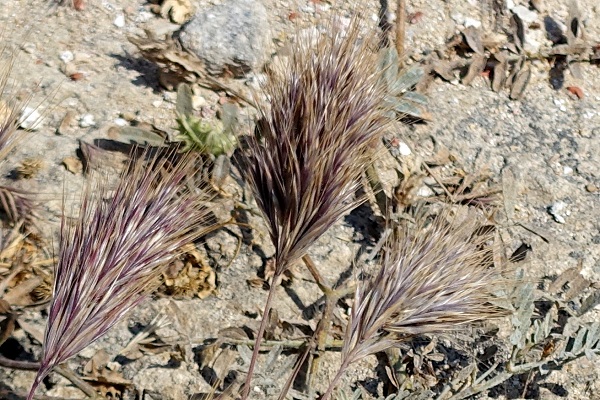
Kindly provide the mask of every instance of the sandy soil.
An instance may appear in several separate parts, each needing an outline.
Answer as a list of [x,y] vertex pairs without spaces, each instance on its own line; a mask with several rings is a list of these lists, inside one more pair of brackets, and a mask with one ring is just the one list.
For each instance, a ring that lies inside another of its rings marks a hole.
[[[430,159],[441,146],[447,148],[468,173],[489,172],[489,183],[509,191],[511,208],[500,212],[503,238],[509,253],[525,243],[533,248],[524,265],[528,278],[554,277],[582,262],[582,274],[591,282],[600,282],[600,153],[600,70],[596,65],[582,64],[583,80],[577,80],[567,71],[565,87],[555,91],[549,83],[547,62],[532,63],[532,79],[523,98],[511,101],[506,92],[493,93],[488,79],[478,76],[470,86],[435,78],[427,90],[431,122],[402,127],[398,135],[417,155]],[[43,159],[44,166],[34,178],[11,183],[41,195],[42,233],[56,240],[64,195],[68,204],[77,201],[86,176],[66,171],[62,160],[75,155],[81,141],[109,138],[112,129],[125,119],[134,119],[173,133],[175,124],[175,94],[159,87],[157,67],[139,56],[136,48],[127,39],[128,35],[142,35],[144,28],[164,23],[142,0],[87,0],[81,12],[68,7],[50,8],[42,1],[12,0],[0,6],[0,26],[6,27],[4,40],[19,49],[13,77],[36,94],[33,104],[49,97],[42,105],[43,125],[18,146],[1,167],[5,177],[26,158]],[[162,399],[185,399],[210,389],[209,370],[198,365],[205,340],[217,337],[222,328],[246,326],[256,330],[267,291],[247,285],[247,280],[255,278],[273,252],[265,227],[260,218],[250,215],[255,245],[244,242],[232,263],[241,230],[236,227],[213,234],[201,248],[218,277],[218,294],[205,299],[156,297],[133,312],[106,335],[68,363],[77,372],[102,349],[107,352],[113,369],[132,383],[125,398]],[[420,19],[407,26],[407,52],[419,55],[438,47],[470,21],[480,22],[491,30],[491,5],[459,0],[409,0],[408,13],[422,12]],[[373,247],[365,238],[374,220],[361,220],[362,213],[354,213],[329,231],[309,252],[330,282],[352,266],[357,253]],[[529,399],[600,399],[600,362],[582,358],[542,378],[532,378]],[[310,305],[318,304],[319,292],[307,273],[300,267],[293,285],[276,290],[278,318],[304,328],[316,324]],[[297,13],[301,22],[310,23],[315,8],[327,13],[350,8],[346,3],[266,1],[273,38],[284,38],[295,32],[289,13]],[[120,353],[142,328],[161,315],[170,324],[155,331],[156,340],[177,344],[182,351],[160,351],[160,345],[126,361]],[[579,0],[588,39],[600,43],[600,7],[592,0]],[[346,387],[359,382],[366,388],[376,387],[378,362],[374,356],[354,369]],[[22,393],[27,391],[35,373],[0,368],[0,384]],[[561,0],[543,0],[544,11],[536,14],[540,24],[548,16],[565,25],[569,3]],[[81,392],[60,376],[52,376],[43,394],[81,399]],[[22,351],[14,356],[36,359],[41,348],[31,335],[18,328],[13,335]],[[518,398],[510,386],[523,393],[525,376],[479,398]],[[241,363],[236,351],[227,350],[212,368],[231,381],[227,368]],[[288,370],[295,354],[283,353],[261,373],[277,378],[277,372]],[[335,372],[338,354],[326,353],[318,387],[326,384]],[[41,331],[47,315],[36,309],[24,311],[21,319]],[[255,389],[255,398],[269,398],[277,393],[282,377]],[[223,93],[200,91],[209,109],[215,110]],[[579,86],[586,95],[582,100],[568,92],[567,86]],[[542,46],[549,45],[543,32],[529,29]],[[66,115],[74,121],[62,132],[56,133]],[[561,204],[560,217],[552,216],[548,208]],[[597,310],[586,315],[587,321],[599,318]],[[248,131],[252,121],[248,120],[239,133]],[[61,58],[73,58],[67,68]]]

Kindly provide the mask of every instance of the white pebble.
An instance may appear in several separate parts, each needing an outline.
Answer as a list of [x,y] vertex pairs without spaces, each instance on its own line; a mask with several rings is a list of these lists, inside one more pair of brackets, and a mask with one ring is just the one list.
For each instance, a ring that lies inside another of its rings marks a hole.
[[417,194],[418,196],[423,197],[430,197],[434,195],[435,194],[434,191],[427,186],[422,186],[422,187],[418,189]]
[[402,142],[400,142],[398,146],[398,150],[401,155],[403,156],[407,156],[411,154],[412,152],[408,145],[406,143]]
[[573,172],[573,168],[572,168],[568,166],[564,166],[563,169],[563,175],[571,175]]
[[192,99],[192,108],[195,110],[200,110],[201,108],[209,105],[208,101],[203,97],[201,96],[193,96]]
[[528,8],[522,5],[521,5],[514,7],[510,10],[517,15],[526,23],[531,23],[535,22],[538,18],[538,16],[537,12],[529,10]]
[[465,17],[462,14],[458,13],[452,13],[451,15],[451,19],[454,20],[455,23],[459,25],[463,25],[465,21]]
[[118,118],[114,120],[115,125],[120,126],[124,126],[128,125],[128,123],[125,119],[121,118]]
[[93,115],[89,114],[86,114],[80,117],[79,126],[82,128],[86,128],[97,125],[96,124],[96,123]]
[[464,26],[468,28],[469,27],[473,27],[477,29],[481,27],[482,26],[482,22],[476,19],[468,17],[467,16],[464,20]]
[[163,102],[162,100],[156,100],[152,102],[152,105],[157,108],[161,106]]
[[548,209],[548,213],[553,217],[555,221],[559,223],[564,224],[566,221],[563,215],[563,213],[567,215],[569,214],[569,212],[565,210],[567,205],[563,202],[559,201],[551,205]]
[[123,28],[125,25],[125,16],[122,14],[121,14],[117,16],[113,22],[114,25],[119,28]]
[[59,56],[61,60],[65,63],[69,63],[69,62],[73,61],[74,57],[73,53],[70,51],[63,51],[65,52],[61,52]]
[[35,108],[29,107],[25,107],[18,122],[19,126],[24,129],[34,131],[40,128],[42,120],[41,115]]

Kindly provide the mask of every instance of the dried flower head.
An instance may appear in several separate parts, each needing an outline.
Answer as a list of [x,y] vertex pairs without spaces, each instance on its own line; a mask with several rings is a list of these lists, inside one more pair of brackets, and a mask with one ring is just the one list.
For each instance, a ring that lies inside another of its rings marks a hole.
[[276,268],[279,273],[304,254],[309,246],[316,240],[346,212],[356,206],[355,193],[360,175],[369,161],[389,122],[383,107],[385,97],[381,85],[381,71],[378,67],[373,38],[359,39],[362,24],[356,18],[346,32],[332,23],[328,32],[298,39],[287,61],[274,67],[268,83],[264,89],[270,100],[270,108],[263,110],[261,119],[257,124],[255,137],[250,140],[246,156],[246,176],[252,187],[258,204],[267,222],[272,240],[276,248]]
[[0,161],[3,161],[17,142],[20,136],[17,129],[19,124],[18,122],[23,110],[28,101],[19,101],[14,94],[16,87],[11,78],[11,74],[15,61],[15,57],[5,48],[0,48]]
[[486,228],[474,212],[468,212],[462,218],[450,217],[446,211],[432,220],[422,215],[418,217],[415,226],[400,228],[386,250],[376,273],[371,279],[359,283],[356,294],[349,324],[346,329],[340,372],[332,384],[331,390],[347,366],[370,354],[385,350],[413,336],[451,331],[469,323],[504,316],[508,311],[493,304],[499,289],[508,282],[493,265],[492,254],[489,244],[493,237],[492,230]]
[[192,158],[186,157],[172,164],[167,158],[155,156],[149,163],[142,160],[135,161],[121,177],[114,191],[110,191],[105,180],[96,180],[85,191],[77,221],[74,226],[68,226],[65,217],[62,222],[59,254],[55,272],[55,282],[47,327],[45,333],[41,366],[28,398],[32,399],[36,388],[53,367],[67,360],[101,336],[132,308],[142,301],[156,286],[160,275],[177,254],[181,247],[207,232],[208,211],[201,196],[185,188],[185,181],[191,170]]
[[36,204],[33,198],[33,193],[23,190],[8,186],[0,185],[0,209],[11,223],[16,223],[20,221],[24,221],[29,224],[34,218],[38,216],[36,212]]

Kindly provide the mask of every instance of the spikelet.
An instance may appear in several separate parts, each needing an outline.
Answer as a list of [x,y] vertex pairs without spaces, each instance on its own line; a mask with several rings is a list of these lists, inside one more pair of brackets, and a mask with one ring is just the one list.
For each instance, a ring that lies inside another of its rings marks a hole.
[[507,315],[508,311],[494,305],[495,293],[511,282],[504,278],[498,268],[493,267],[492,252],[488,244],[493,240],[492,230],[486,229],[475,212],[468,212],[460,218],[450,216],[447,211],[431,220],[421,214],[413,227],[399,228],[395,238],[391,239],[374,276],[358,285],[342,351],[342,366],[323,399],[327,398],[346,367],[370,354],[382,351],[414,336],[452,331],[472,322],[492,319]]
[[98,179],[88,186],[84,194],[77,222],[71,228],[64,217],[61,228],[59,257],[56,267],[53,294],[44,340],[41,364],[28,398],[32,399],[36,388],[52,368],[73,356],[100,337],[133,307],[140,303],[158,284],[157,278],[178,253],[180,247],[191,242],[209,230],[207,223],[209,210],[203,206],[202,196],[185,189],[185,180],[190,172],[193,158],[187,156],[172,165],[164,158],[156,157],[147,163],[142,160],[135,161],[121,177],[113,193],[108,188],[104,179]]
[[354,197],[360,175],[390,122],[383,107],[384,93],[380,84],[381,71],[377,67],[375,37],[360,39],[361,23],[356,18],[345,33],[332,21],[327,33],[300,37],[294,45],[287,61],[275,66],[264,91],[270,100],[270,108],[261,109],[262,117],[246,152],[246,177],[252,188],[257,202],[267,222],[276,251],[276,268],[280,271],[286,269],[294,261],[302,257],[309,246],[313,243],[345,213],[358,204]]

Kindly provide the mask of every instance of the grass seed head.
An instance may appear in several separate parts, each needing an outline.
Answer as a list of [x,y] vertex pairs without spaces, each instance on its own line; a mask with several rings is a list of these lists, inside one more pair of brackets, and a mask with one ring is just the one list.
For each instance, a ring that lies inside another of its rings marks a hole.
[[277,268],[279,272],[304,255],[308,247],[346,212],[356,205],[355,193],[360,175],[390,122],[383,107],[384,93],[380,83],[381,70],[377,67],[375,37],[360,38],[362,23],[355,18],[346,32],[331,22],[327,34],[317,33],[299,38],[287,60],[274,67],[264,90],[271,106],[262,110],[262,116],[257,125],[255,137],[251,138],[245,154],[246,176],[267,222],[276,251]]
[[165,158],[153,158],[149,164],[139,159],[125,171],[113,192],[109,190],[105,180],[96,179],[85,191],[77,221],[74,226],[68,226],[65,217],[61,227],[59,256],[55,272],[55,281],[48,322],[45,333],[41,365],[28,399],[32,399],[36,388],[52,368],[73,356],[100,337],[133,307],[140,303],[156,286],[158,277],[167,265],[178,253],[178,249],[197,238],[209,229],[206,223],[209,212],[200,196],[183,188],[191,166],[190,158],[171,164]]
[[418,335],[439,333],[455,330],[469,323],[504,316],[507,311],[494,305],[495,293],[508,283],[497,267],[493,267],[492,252],[488,244],[493,238],[493,230],[485,229],[475,213],[469,212],[461,218],[449,216],[446,211],[432,220],[420,215],[414,227],[402,227],[390,242],[376,273],[372,278],[359,284],[356,295],[342,353],[342,359],[349,364],[369,355],[393,346],[403,340]]

